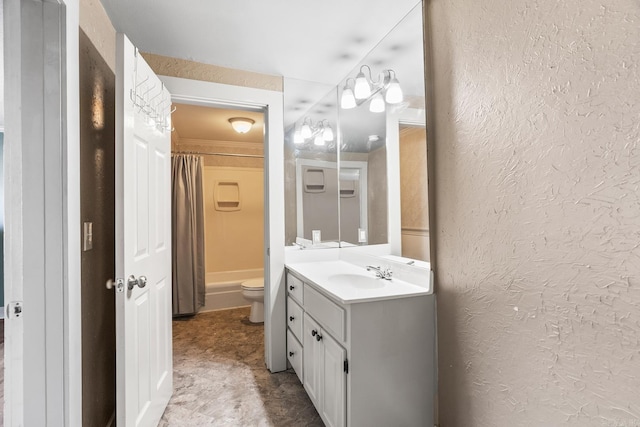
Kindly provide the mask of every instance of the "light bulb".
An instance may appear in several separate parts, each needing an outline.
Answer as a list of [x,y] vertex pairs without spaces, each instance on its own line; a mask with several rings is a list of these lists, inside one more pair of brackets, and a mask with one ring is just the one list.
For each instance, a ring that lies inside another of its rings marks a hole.
[[325,141],[320,134],[319,132],[315,137],[314,142],[315,145],[318,146],[323,146],[325,145]]
[[357,76],[355,80],[354,93],[356,99],[364,99],[368,98],[371,94],[371,87],[362,70]]
[[403,102],[403,93],[400,85],[397,79],[393,78],[390,83],[386,91],[385,98],[386,102],[390,104],[395,104]]
[[322,134],[324,141],[325,141],[329,142],[334,140],[334,134],[332,129],[330,125],[328,125],[324,128],[323,135]]
[[312,135],[312,131],[310,127],[306,122],[302,127],[301,130],[301,135],[303,139],[307,139],[311,137]]
[[356,107],[357,106],[355,97],[352,89],[347,86],[345,86],[342,93],[341,100],[341,108],[344,109],[351,109]]
[[372,112],[376,113],[380,113],[385,111],[385,103],[383,98],[381,94],[377,93],[372,99],[370,103],[369,110]]
[[294,144],[299,144],[304,143],[304,139],[302,136],[300,131],[298,130],[297,129],[294,133]]

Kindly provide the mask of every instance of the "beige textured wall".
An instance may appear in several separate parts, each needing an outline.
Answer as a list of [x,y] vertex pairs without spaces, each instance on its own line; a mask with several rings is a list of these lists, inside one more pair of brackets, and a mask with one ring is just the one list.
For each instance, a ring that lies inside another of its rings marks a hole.
[[401,228],[428,230],[428,203],[427,180],[427,163],[426,128],[405,127],[400,129],[400,144],[399,148],[400,156],[401,212]]
[[439,352],[439,409],[441,426],[640,426],[640,415],[640,69],[640,5],[637,0],[489,1],[436,0],[428,2],[433,82],[433,151],[435,206],[431,233],[436,246]]
[[80,28],[84,31],[88,38],[100,53],[111,70],[115,72],[116,39],[116,32],[104,8],[99,0],[80,0],[79,5],[80,6],[79,15]]
[[152,69],[158,74],[168,76],[240,86],[276,91],[283,91],[283,78],[280,76],[274,76],[252,72],[228,68],[181,59],[168,57],[149,53],[141,53]]
[[399,148],[400,158],[401,223],[402,256],[425,261],[429,261],[429,230],[427,175],[427,158],[426,129],[422,127],[413,127],[401,127]]

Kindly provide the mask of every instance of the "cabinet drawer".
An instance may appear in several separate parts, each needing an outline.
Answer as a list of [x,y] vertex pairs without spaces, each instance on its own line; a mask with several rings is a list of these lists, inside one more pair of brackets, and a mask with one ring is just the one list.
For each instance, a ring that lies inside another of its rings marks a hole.
[[[303,382],[303,348],[302,346],[293,335],[289,329],[287,332],[287,357],[289,361],[297,375],[301,383]],[[302,326],[302,318],[300,323]]]
[[287,325],[291,331],[299,341],[302,341],[303,319],[303,310],[291,297],[287,297]]
[[302,281],[296,277],[289,273],[287,273],[287,290],[289,295],[291,296],[301,304],[304,304],[303,294],[304,290],[304,285]]
[[305,284],[304,288],[305,298],[305,302],[304,306],[306,311],[315,319],[335,338],[343,342],[345,339],[345,310],[317,291],[310,286]]

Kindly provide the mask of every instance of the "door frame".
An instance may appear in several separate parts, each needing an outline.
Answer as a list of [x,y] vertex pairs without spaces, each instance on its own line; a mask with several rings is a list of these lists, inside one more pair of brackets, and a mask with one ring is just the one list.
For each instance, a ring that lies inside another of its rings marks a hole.
[[284,252],[285,240],[284,207],[284,132],[283,109],[283,92],[172,77],[158,75],[172,95],[173,102],[265,112],[265,132],[264,137],[265,153],[264,176],[265,236],[264,241],[265,313],[265,360],[267,368],[272,372],[285,371],[287,366],[286,351],[286,297],[284,279]]
[[5,303],[23,302],[22,317],[8,316],[5,323],[5,425],[81,425],[82,392],[81,373],[80,255],[79,112],[79,13],[78,0],[4,0],[5,94],[6,105],[10,105],[5,114],[5,211],[6,215],[5,254]]

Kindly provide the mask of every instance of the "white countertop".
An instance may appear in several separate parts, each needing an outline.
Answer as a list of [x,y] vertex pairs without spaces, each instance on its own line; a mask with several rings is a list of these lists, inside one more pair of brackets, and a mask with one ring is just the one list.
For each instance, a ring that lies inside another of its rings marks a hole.
[[375,279],[375,272],[342,260],[332,260],[330,261],[302,262],[285,264],[287,268],[303,278],[312,285],[344,304],[348,304],[381,300],[402,298],[421,295],[427,295],[431,293],[429,289],[395,278],[390,280],[376,279],[375,286],[359,286],[356,280],[352,285],[331,277],[338,275],[357,275]]

